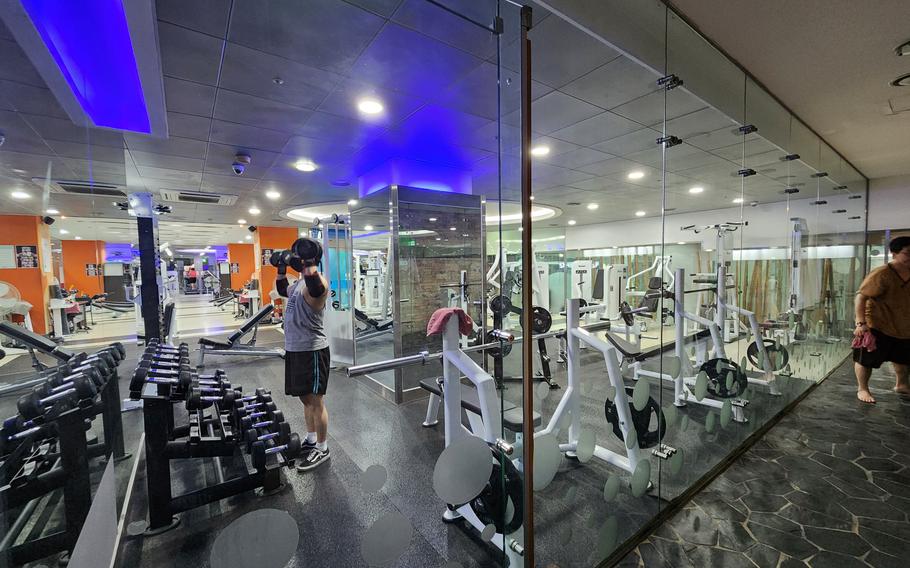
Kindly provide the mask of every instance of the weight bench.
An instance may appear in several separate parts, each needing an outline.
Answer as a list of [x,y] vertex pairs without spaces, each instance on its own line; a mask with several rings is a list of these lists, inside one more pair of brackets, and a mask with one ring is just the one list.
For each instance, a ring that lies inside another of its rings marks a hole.
[[[430,393],[426,418],[422,425],[426,427],[432,427],[438,424],[438,413],[443,394],[441,382],[442,378],[425,378],[419,382],[419,386]],[[502,400],[502,427],[514,433],[522,433],[523,413],[522,408],[506,400]],[[479,420],[481,415],[480,401],[476,388],[472,385],[462,383],[462,396],[461,405],[468,413],[469,421]],[[534,427],[541,425],[541,415],[534,411]]]
[[[225,340],[218,340],[213,338],[205,337],[199,339],[199,367],[203,367],[206,353],[221,355],[243,355],[265,357],[278,357],[283,359],[285,355],[284,349],[278,348],[266,348],[256,346],[256,342],[259,324],[272,313],[274,306],[269,303],[253,316],[243,323],[240,328],[233,333]],[[242,339],[250,333],[250,340],[243,344]]]
[[374,319],[358,308],[354,308],[354,314],[356,321],[365,327],[358,330],[357,339],[367,339],[384,333],[391,330],[395,321],[391,318],[381,321]]
[[52,340],[29,330],[24,327],[8,322],[0,321],[0,334],[4,335],[12,339],[25,346],[31,356],[36,367],[40,370],[46,367],[40,363],[34,353],[35,350],[52,356],[62,362],[66,362],[75,356],[74,353],[65,349]]

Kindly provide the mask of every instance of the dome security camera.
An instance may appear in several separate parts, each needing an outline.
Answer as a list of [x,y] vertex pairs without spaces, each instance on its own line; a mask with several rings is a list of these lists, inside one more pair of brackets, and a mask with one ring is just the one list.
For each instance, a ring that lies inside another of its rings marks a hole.
[[251,156],[247,154],[241,153],[235,154],[234,161],[231,166],[234,174],[238,176],[242,175],[251,162]]

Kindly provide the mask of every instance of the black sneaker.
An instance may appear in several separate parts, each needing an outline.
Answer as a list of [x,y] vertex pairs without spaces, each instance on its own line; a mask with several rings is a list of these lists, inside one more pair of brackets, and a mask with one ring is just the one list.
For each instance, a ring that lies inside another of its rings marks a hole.
[[309,452],[303,455],[296,467],[297,471],[304,472],[312,470],[329,460],[330,454],[328,448],[321,450],[314,448]]
[[304,457],[308,455],[316,446],[316,442],[308,442],[305,437],[301,443],[301,450],[299,455]]

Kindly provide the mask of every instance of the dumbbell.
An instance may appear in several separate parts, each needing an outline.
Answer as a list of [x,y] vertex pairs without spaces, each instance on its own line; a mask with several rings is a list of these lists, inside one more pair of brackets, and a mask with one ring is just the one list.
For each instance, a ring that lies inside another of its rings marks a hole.
[[47,406],[61,402],[69,406],[75,406],[78,402],[80,398],[85,398],[79,395],[76,388],[71,388],[50,395],[42,398],[40,393],[34,391],[19,398],[17,402],[17,408],[21,416],[27,419],[33,419],[43,415]]
[[154,367],[170,370],[184,368],[188,370],[193,370],[189,363],[189,359],[161,359],[148,354],[143,354],[139,359],[139,365]]
[[246,408],[250,408],[268,403],[272,403],[272,398],[270,394],[263,394],[256,397],[245,397],[242,399],[234,399],[234,407],[237,409]]
[[[240,429],[244,431],[252,429],[270,427],[272,424],[284,422],[283,413],[279,410],[273,411],[265,411],[253,413],[240,418]],[[268,417],[268,420],[262,420],[263,417]]]
[[147,345],[146,349],[152,349],[162,353],[178,353],[185,350],[188,351],[189,347],[187,343],[183,342],[175,346],[166,344],[162,344],[156,340],[151,340]]
[[[232,403],[236,406],[242,406],[249,402],[254,402],[262,399],[262,397],[268,397],[268,400],[271,400],[271,393],[263,388],[257,388],[253,395],[242,396],[238,398],[236,397],[232,398]],[[239,394],[239,389],[237,391]]]
[[190,353],[189,347],[185,344],[180,347],[175,349],[164,349],[154,346],[147,347],[143,352],[158,356],[167,357],[188,357]]
[[40,397],[45,397],[71,389],[75,389],[79,400],[93,399],[98,392],[96,384],[91,377],[80,373],[67,377],[67,380],[57,385],[52,385],[47,382],[37,386],[32,390]]
[[251,415],[254,413],[263,412],[274,412],[278,410],[276,404],[271,401],[266,401],[234,408],[233,413],[236,419],[239,420],[246,416]]
[[22,429],[11,433],[7,431],[0,431],[0,456],[7,454],[12,447],[11,441],[14,443],[27,438],[44,427],[40,425],[29,426],[27,429]]
[[245,431],[245,440],[247,444],[248,450],[251,450],[253,444],[257,442],[264,442],[268,440],[273,440],[277,443],[286,443],[289,439],[291,432],[290,425],[286,422],[280,422],[274,424],[275,429],[261,434],[255,429]]
[[227,385],[226,389],[220,389],[212,387],[195,387],[190,390],[186,400],[186,407],[188,411],[193,411],[208,407],[211,403],[216,402],[225,404],[225,395],[233,391],[229,390],[231,386]]
[[286,444],[276,445],[267,447],[265,441],[257,441],[252,444],[250,451],[254,467],[261,470],[266,464],[267,456],[272,454],[283,453],[284,457],[289,461],[296,457],[300,453],[301,447],[301,442],[298,434],[292,433],[288,436]]
[[36,388],[46,392],[41,392],[42,396],[68,388],[75,382],[85,379],[90,381],[97,392],[105,384],[105,380],[95,369],[87,368],[72,374],[64,376],[51,377]]

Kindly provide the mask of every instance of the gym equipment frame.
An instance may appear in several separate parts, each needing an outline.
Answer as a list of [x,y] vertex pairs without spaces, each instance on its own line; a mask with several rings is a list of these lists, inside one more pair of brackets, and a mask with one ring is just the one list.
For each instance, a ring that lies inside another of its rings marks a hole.
[[[229,336],[225,342],[205,337],[199,339],[199,367],[204,367],[204,360],[206,353],[210,355],[233,355],[263,357],[278,357],[283,359],[285,355],[284,349],[275,347],[276,348],[261,347],[256,345],[259,324],[272,313],[274,308],[273,304],[268,304],[248,320],[236,331]],[[243,344],[242,339],[249,334],[250,340]]]

